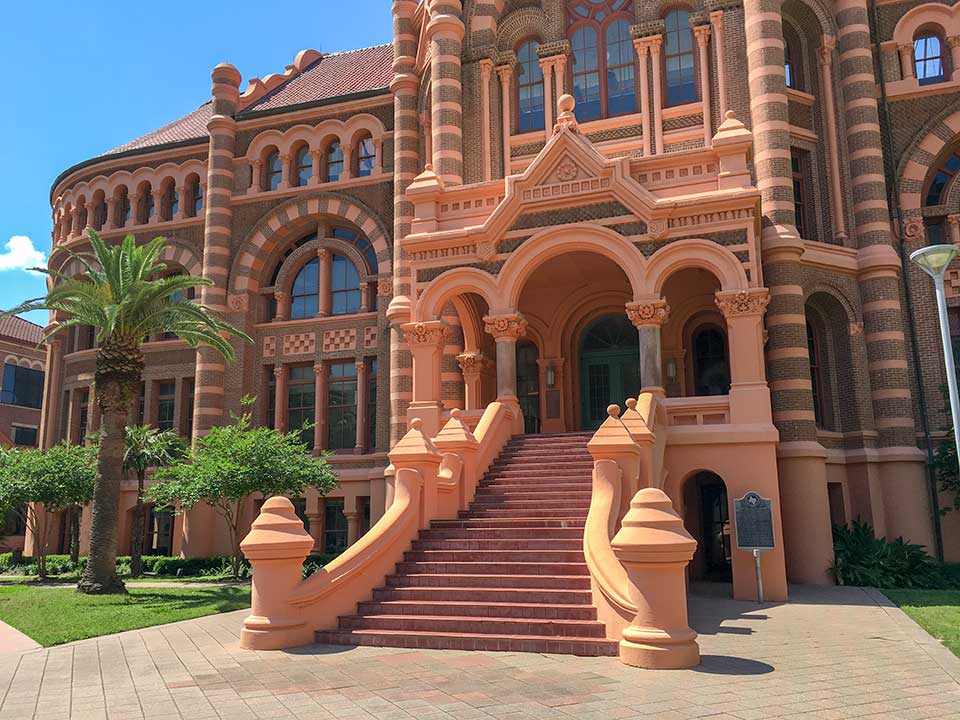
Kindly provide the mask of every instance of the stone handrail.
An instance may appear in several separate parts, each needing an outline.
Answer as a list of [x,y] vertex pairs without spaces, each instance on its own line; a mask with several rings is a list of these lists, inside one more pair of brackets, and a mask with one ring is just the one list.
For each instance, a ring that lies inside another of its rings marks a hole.
[[[480,477],[512,435],[515,417],[507,406],[491,402],[480,421],[474,436],[455,412],[434,440],[424,435],[420,419],[413,420],[409,431],[390,452],[391,466],[386,470],[389,504],[385,513],[368,532],[331,563],[305,580],[299,580],[301,566],[313,544],[286,498],[270,498],[241,547],[253,565],[252,615],[245,619],[241,637],[241,647],[262,650],[292,647],[312,643],[315,631],[335,627],[339,616],[353,611],[357,603],[371,596],[373,589],[382,584],[422,529],[428,527],[432,520],[452,518],[472,500]],[[266,527],[283,526],[284,534],[267,534]]]

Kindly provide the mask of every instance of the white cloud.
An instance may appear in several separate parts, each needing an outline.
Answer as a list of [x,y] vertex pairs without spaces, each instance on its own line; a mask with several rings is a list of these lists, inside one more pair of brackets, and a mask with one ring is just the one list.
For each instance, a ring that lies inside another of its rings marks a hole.
[[45,253],[35,248],[32,241],[29,237],[21,235],[15,235],[8,240],[4,247],[4,251],[0,253],[0,272],[10,270],[26,270],[32,267],[44,266],[47,262]]

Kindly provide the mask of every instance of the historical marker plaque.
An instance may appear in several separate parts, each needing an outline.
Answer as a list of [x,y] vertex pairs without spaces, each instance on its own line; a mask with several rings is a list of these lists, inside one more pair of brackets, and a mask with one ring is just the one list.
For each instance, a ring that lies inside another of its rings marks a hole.
[[761,497],[757,492],[747,492],[742,498],[734,500],[737,543],[737,547],[742,550],[771,550],[775,547],[772,506],[771,500]]

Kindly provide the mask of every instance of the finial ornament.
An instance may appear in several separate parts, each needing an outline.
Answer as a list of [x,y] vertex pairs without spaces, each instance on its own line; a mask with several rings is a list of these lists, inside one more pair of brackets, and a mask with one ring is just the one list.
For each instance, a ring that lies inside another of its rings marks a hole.
[[579,134],[579,128],[578,123],[574,113],[576,102],[575,98],[569,94],[562,94],[557,102],[557,121],[554,127],[554,134],[558,134],[561,130],[565,128],[574,133]]
[[607,409],[607,414],[611,417],[618,418],[620,414],[620,409],[619,405],[615,404],[610,404]]

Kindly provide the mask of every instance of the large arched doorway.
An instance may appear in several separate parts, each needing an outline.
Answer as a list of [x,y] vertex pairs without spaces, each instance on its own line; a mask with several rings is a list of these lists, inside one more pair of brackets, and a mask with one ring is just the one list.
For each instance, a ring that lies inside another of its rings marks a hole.
[[715,473],[703,471],[690,477],[684,487],[685,526],[688,531],[697,540],[698,546],[690,565],[690,576],[695,581],[732,582],[732,540],[728,497],[725,482]]
[[641,388],[639,361],[639,334],[625,314],[605,315],[591,323],[583,333],[580,345],[581,400],[582,426],[584,430],[594,430],[607,418],[607,407],[611,404],[624,405],[625,399],[638,396]]

